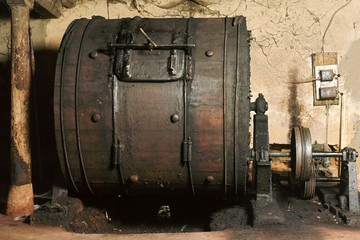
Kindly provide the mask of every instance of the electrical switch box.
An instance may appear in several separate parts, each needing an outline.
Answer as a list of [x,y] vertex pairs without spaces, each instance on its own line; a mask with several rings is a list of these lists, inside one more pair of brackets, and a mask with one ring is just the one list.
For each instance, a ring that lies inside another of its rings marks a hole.
[[337,87],[324,87],[319,89],[320,93],[320,99],[322,100],[326,100],[335,99],[337,96],[338,92]]
[[338,92],[338,67],[337,52],[330,52],[328,53],[317,53],[312,55],[313,65],[313,74],[314,80],[313,84],[314,94],[313,93],[314,101],[314,106],[323,106],[328,104],[331,105],[339,105]]
[[332,69],[328,69],[330,70],[320,70],[320,77],[321,81],[332,81],[334,77],[334,73]]

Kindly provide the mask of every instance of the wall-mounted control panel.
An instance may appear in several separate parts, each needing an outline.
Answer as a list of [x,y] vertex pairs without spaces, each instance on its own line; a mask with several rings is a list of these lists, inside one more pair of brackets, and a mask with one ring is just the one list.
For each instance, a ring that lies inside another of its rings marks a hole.
[[334,99],[337,97],[338,85],[337,77],[338,73],[338,66],[336,65],[325,65],[323,66],[315,66],[315,71],[316,99],[319,100],[327,100]]
[[338,96],[338,75],[339,77],[338,68],[338,58],[336,52],[330,52],[328,53],[317,53],[312,55],[313,71],[313,75],[314,81],[313,86],[314,92],[313,97],[314,95],[314,106],[321,106],[329,104],[332,105],[336,105],[339,103]]

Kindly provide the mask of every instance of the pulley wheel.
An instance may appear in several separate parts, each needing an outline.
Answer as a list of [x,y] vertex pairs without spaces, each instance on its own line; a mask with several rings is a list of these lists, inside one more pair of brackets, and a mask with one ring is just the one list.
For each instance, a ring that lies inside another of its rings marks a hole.
[[311,176],[312,156],[312,143],[310,131],[309,129],[301,126],[297,127],[294,127],[292,131],[291,142],[291,169],[293,177],[295,181],[309,181]]
[[311,166],[312,171],[311,172],[311,176],[309,180],[302,183],[301,186],[301,195],[302,199],[311,199],[313,198],[315,194],[316,184],[315,167],[314,163],[312,163],[312,168]]

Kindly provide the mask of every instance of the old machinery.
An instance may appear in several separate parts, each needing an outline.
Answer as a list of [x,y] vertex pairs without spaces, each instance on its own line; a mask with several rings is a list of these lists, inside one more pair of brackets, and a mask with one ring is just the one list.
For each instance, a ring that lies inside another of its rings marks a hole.
[[[261,216],[266,208],[276,209],[272,194],[271,157],[280,153],[271,153],[269,147],[268,117],[266,113],[268,106],[263,95],[259,94],[255,102],[250,102],[249,34],[244,16],[234,18],[144,19],[140,18],[108,20],[98,17],[76,20],[70,24],[64,36],[59,52],[56,71],[54,102],[55,124],[58,152],[62,170],[72,190],[84,194],[142,195],[147,194],[235,197],[243,200],[248,196],[255,196],[252,205],[254,215]],[[303,185],[303,198],[309,198],[314,195],[315,185],[313,156],[330,154],[343,158],[342,192],[349,198],[350,209],[356,209],[355,200],[356,173],[354,166],[357,152],[348,148],[339,153],[312,153],[310,130],[301,126],[293,129],[291,153],[293,181]],[[250,111],[255,111],[253,148],[251,151],[249,127]],[[253,182],[248,181],[249,166],[252,161]],[[255,217],[257,223],[262,223],[261,218]]]
[[[357,187],[353,186],[356,181],[356,158],[358,157],[358,153],[353,148],[345,148],[340,152],[313,152],[311,138],[310,129],[301,126],[299,127],[295,127],[292,131],[291,152],[269,152],[270,157],[291,157],[291,182],[296,183],[301,185],[301,197],[305,199],[311,199],[315,194],[316,182],[340,182],[340,195],[345,195],[348,203],[348,209],[353,212],[359,211],[359,207],[357,191]],[[341,159],[341,170],[342,174],[340,178],[336,177],[328,177],[316,178],[315,171],[315,165],[313,159],[316,157],[336,157]]]
[[79,19],[71,23],[64,36],[59,52],[56,73],[54,106],[56,134],[59,157],[63,172],[73,190],[85,194],[175,194],[245,196],[248,164],[250,155],[249,142],[250,97],[249,74],[249,34],[246,28],[246,21],[244,17],[212,19],[143,19],[139,18],[110,20],[96,17],[92,19]]

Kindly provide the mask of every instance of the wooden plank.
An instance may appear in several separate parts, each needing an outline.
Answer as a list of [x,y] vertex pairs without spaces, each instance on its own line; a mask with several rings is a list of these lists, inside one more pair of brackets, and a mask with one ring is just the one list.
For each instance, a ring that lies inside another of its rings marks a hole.
[[[316,78],[315,73],[315,66],[333,65],[337,65],[338,63],[338,57],[337,52],[326,52],[324,53],[316,53],[312,54],[312,63],[313,67],[312,71],[314,80],[315,78]],[[316,97],[316,85],[315,80],[313,83],[313,94],[314,106],[324,106],[328,104],[331,105],[338,105],[339,103],[339,99],[337,98],[333,100],[317,100]]]
[[338,64],[337,57],[337,52],[328,52],[324,53],[314,53],[312,56],[313,62],[313,66],[331,65],[332,65]]
[[60,0],[35,0],[33,11],[34,11],[44,18],[59,18],[61,15],[62,5]]
[[34,0],[6,0],[6,2],[10,7],[13,6],[17,5],[28,6],[31,10],[32,6],[33,8]]

